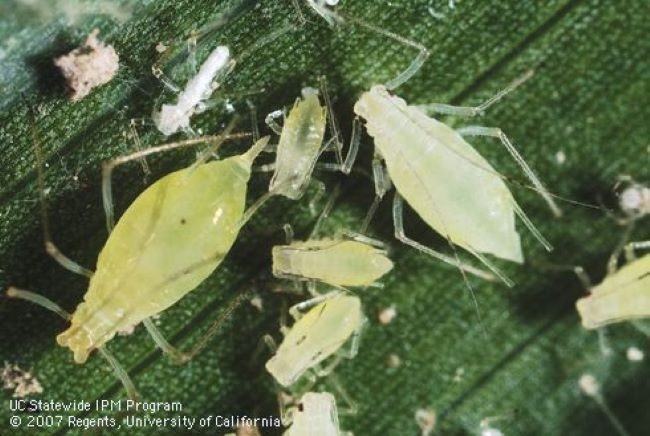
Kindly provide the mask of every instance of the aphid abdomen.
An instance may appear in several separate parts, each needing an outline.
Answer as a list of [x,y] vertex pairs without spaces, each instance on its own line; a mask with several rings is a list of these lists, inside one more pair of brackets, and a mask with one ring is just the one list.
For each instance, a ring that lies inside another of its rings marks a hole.
[[276,169],[270,183],[269,190],[292,199],[298,199],[302,194],[306,185],[309,181],[314,166],[321,151],[326,125],[326,109],[321,106],[317,94],[310,94],[295,103],[284,124],[276,154]]
[[217,267],[236,239],[244,209],[247,184],[251,167],[239,156],[177,171],[164,177],[145,190],[131,205],[119,220],[98,257],[97,270],[90,282],[89,289],[74,315],[70,328],[58,336],[59,345],[71,347],[77,362],[84,362],[89,352],[112,338],[116,332],[137,324],[146,318],[160,312],[173,304],[203,281]]
[[327,392],[307,392],[301,397],[299,406],[292,416],[293,422],[290,428],[285,432],[283,436],[340,436],[340,430],[337,409],[335,399],[333,395]]
[[381,277],[392,269],[393,264],[387,257],[384,251],[363,243],[355,241],[316,240],[296,243],[286,246],[277,246],[273,248],[273,270],[275,276],[290,276],[318,280],[329,284],[341,286],[368,286],[374,283]]
[[346,295],[338,295],[324,301],[311,309],[293,325],[281,344],[276,353],[266,364],[266,368],[280,384],[286,387],[290,386],[306,371],[321,362],[341,348],[363,322],[363,317],[360,301],[358,297]]
[[375,145],[384,159],[390,176],[398,191],[415,211],[436,231],[458,245],[470,250],[491,254],[501,258],[517,262],[523,262],[519,236],[514,225],[514,200],[509,190],[497,173],[485,159],[455,131],[445,124],[427,116],[414,107],[407,106],[403,99],[391,95],[381,86],[374,86],[371,91],[363,94],[355,106],[355,112],[366,120],[367,131],[374,139]]
[[646,255],[626,265],[611,275],[605,278],[602,283],[592,288],[590,296],[579,299],[576,304],[583,326],[588,329],[594,329],[609,324],[639,318],[650,317],[650,255]]

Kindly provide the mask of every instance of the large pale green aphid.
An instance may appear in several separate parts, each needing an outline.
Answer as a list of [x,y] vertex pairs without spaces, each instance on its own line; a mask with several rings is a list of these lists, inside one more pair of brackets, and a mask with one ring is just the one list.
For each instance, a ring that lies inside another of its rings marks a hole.
[[[285,337],[273,356],[266,364],[266,368],[282,386],[287,387],[292,385],[309,370],[318,367],[324,360],[340,351],[345,343],[351,340],[351,345],[347,357],[352,358],[357,352],[360,332],[365,322],[365,317],[362,312],[360,299],[355,296],[343,293],[335,293],[318,297],[299,304],[293,307],[290,312],[297,320],[292,327],[285,332]],[[323,374],[332,370],[340,359],[336,358],[324,369],[319,369],[319,373]],[[301,315],[299,311],[308,308],[307,312]]]
[[118,332],[129,328],[169,307],[198,285],[214,271],[230,250],[239,232],[244,211],[247,187],[253,160],[270,139],[266,137],[256,143],[247,153],[222,160],[209,162],[176,171],[157,181],[136,198],[119,220],[98,257],[96,272],[92,277],[84,300],[73,314],[71,327],[57,337],[57,343],[73,350],[76,363],[84,362],[90,351],[103,345]]
[[588,329],[596,329],[605,325],[634,319],[650,317],[650,253],[629,262],[619,269],[609,273],[599,285],[589,287],[590,295],[577,301],[576,306],[584,327]]
[[[488,278],[490,274],[461,263],[456,259],[435,251],[405,236],[402,219],[402,197],[426,223],[453,244],[468,250],[504,281],[510,283],[482,254],[486,253],[518,263],[523,262],[523,256],[514,218],[516,214],[548,250],[551,246],[543,239],[514,199],[499,173],[461,135],[481,135],[498,137],[555,212],[560,213],[552,198],[500,129],[475,126],[466,127],[457,130],[427,115],[418,107],[408,106],[404,100],[391,94],[385,85],[375,85],[361,96],[354,108],[355,113],[365,119],[367,131],[374,139],[375,147],[374,174],[380,178],[377,182],[377,199],[381,198],[391,185],[385,179],[390,178],[397,191],[393,207],[393,217],[396,238],[408,245],[469,272]],[[432,111],[469,116],[478,114],[533,74],[529,73],[479,107],[471,108],[434,104],[428,106]],[[382,159],[388,168],[386,175],[381,165]]]
[[[88,276],[90,280],[88,291],[74,313],[70,315],[54,303],[39,295],[13,288],[6,291],[9,296],[30,300],[56,312],[72,322],[70,327],[56,338],[59,344],[70,348],[77,363],[84,363],[92,349],[99,349],[111,364],[131,395],[135,397],[135,391],[125,372],[103,347],[118,332],[128,330],[143,321],[158,344],[165,351],[174,352],[155,329],[148,318],[166,309],[192,290],[213,272],[230,250],[242,225],[268,196],[264,197],[244,213],[247,186],[253,161],[268,143],[269,137],[264,137],[255,143],[246,153],[218,161],[206,162],[208,154],[190,167],[170,173],[147,188],[129,207],[113,229],[113,224],[110,173],[115,166],[153,153],[207,141],[204,137],[147,149],[109,162],[104,167],[104,201],[110,235],[98,258],[96,269],[94,273],[78,265],[62,254],[51,240],[43,192],[42,159],[40,146],[36,146],[43,208],[45,245],[48,253],[63,266],[76,273]],[[228,135],[206,138],[219,145]]]

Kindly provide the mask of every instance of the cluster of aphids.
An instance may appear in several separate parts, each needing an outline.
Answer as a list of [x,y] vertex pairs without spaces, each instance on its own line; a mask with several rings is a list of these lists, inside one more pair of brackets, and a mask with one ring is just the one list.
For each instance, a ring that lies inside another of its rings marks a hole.
[[[460,269],[462,273],[512,284],[488,258],[486,254],[521,264],[524,258],[514,220],[516,215],[547,249],[551,248],[514,199],[503,178],[463,137],[480,135],[498,138],[557,216],[561,213],[553,198],[500,129],[475,126],[455,129],[425,114],[429,112],[471,117],[480,114],[533,75],[530,71],[476,108],[435,104],[415,108],[392,92],[416,73],[430,52],[419,44],[332,10],[337,1],[306,0],[308,5],[332,26],[356,25],[420,51],[407,69],[385,84],[376,84],[361,95],[354,106],[356,117],[346,158],[323,78],[319,91],[306,87],[280,127],[275,112],[266,117],[267,124],[279,136],[274,163],[264,167],[273,172],[268,192],[246,210],[246,193],[255,158],[269,145],[270,136],[256,138],[248,152],[221,160],[210,160],[215,150],[227,139],[246,138],[246,134],[232,134],[233,122],[220,135],[192,138],[143,150],[103,163],[103,201],[110,235],[98,258],[96,272],[83,268],[62,254],[53,243],[45,222],[46,251],[65,268],[91,278],[83,301],[72,315],[38,294],[10,287],[6,294],[35,302],[70,320],[71,326],[57,337],[58,344],[71,348],[76,362],[83,363],[95,348],[108,360],[132,398],[138,395],[128,375],[104,346],[116,335],[142,322],[161,349],[178,361],[187,361],[198,349],[183,354],[169,345],[150,319],[172,305],[212,274],[233,246],[241,228],[266,200],[278,194],[294,200],[302,197],[316,168],[350,173],[357,155],[363,118],[367,132],[374,140],[375,150],[372,168],[377,196],[358,233],[348,232],[333,236],[291,242],[272,248],[274,276],[308,282],[312,298],[289,309],[296,322],[289,328],[283,327],[284,340],[278,347],[267,337],[274,354],[265,367],[290,396],[282,395],[283,422],[291,427],[285,434],[340,435],[334,394],[308,391],[318,377],[326,374],[337,393],[351,403],[331,372],[342,358],[355,356],[365,319],[360,298],[347,289],[372,285],[394,267],[381,243],[363,235],[382,197],[394,186],[393,219],[396,238],[409,246]],[[650,315],[650,255],[631,261],[618,270],[617,257],[623,246],[613,255],[607,278],[576,305],[586,329]],[[171,173],[152,184],[133,202],[115,224],[111,188],[111,173],[116,166],[167,150],[201,143],[212,145],[191,167]],[[190,116],[203,109],[215,88],[214,84],[234,67],[228,47],[220,45],[211,52],[194,77],[181,88],[164,81],[179,93],[175,102],[154,109],[153,122],[164,135],[190,130]],[[425,246],[405,236],[402,217],[404,199],[431,228],[445,237],[452,247],[462,247],[487,267],[482,269],[460,261],[456,254],[448,255]],[[619,200],[629,223],[650,212],[650,189],[628,180]],[[47,221],[41,153],[37,147],[43,218]],[[335,152],[337,163],[317,163],[321,154],[327,150]],[[630,257],[635,248],[648,248],[649,242],[626,244],[624,251]],[[329,291],[319,293],[315,283],[327,284]]]

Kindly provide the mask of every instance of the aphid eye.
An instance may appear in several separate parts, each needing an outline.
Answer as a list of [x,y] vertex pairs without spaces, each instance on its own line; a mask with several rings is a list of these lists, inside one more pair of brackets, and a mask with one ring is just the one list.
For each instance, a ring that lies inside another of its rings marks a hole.
[[303,412],[304,411],[304,407],[303,403],[299,403],[297,407],[299,412]]

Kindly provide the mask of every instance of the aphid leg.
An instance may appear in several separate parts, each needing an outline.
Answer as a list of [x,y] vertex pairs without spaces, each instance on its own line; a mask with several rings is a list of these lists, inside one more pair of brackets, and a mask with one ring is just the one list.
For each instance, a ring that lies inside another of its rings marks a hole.
[[317,215],[317,210],[316,206],[321,199],[326,193],[326,187],[324,183],[318,180],[312,179],[311,182],[316,188],[316,192],[311,198],[308,205],[310,213],[313,217]]
[[283,231],[284,229],[286,245],[290,245],[293,241],[294,237],[294,233],[293,229],[291,225],[287,223],[283,225]]
[[304,25],[307,21],[299,5],[298,0],[292,0],[293,5],[296,10],[299,22],[299,25]]
[[[402,242],[426,254],[460,269],[466,272],[490,281],[496,280],[496,276],[489,272],[470,265],[425,246],[407,237],[405,234],[403,223],[403,198],[397,193],[395,193],[393,205],[393,220],[395,233],[395,237]],[[485,258],[479,254],[478,258],[483,262]],[[491,268],[491,264],[487,263],[488,268]],[[471,252],[475,255],[479,253]]]
[[[419,50],[418,54],[407,68],[392,79],[383,85],[389,90],[395,89],[410,79],[421,67],[429,56],[430,52],[426,47],[421,44],[397,34],[352,17],[338,15],[342,21],[350,22],[367,29],[373,32],[398,42],[406,46]],[[337,15],[330,11],[331,14]]]
[[347,349],[343,348],[339,349],[329,363],[325,367],[317,366],[314,367],[314,372],[317,377],[322,377],[331,376],[333,371],[340,363],[344,359],[353,359],[358,353],[359,345],[362,331],[367,321],[365,319],[356,329],[349,340],[349,346]]
[[[134,118],[130,120],[129,126],[129,130],[131,138],[134,142],[136,151],[142,151],[143,148],[140,137],[137,130],[137,125],[142,126],[149,121],[142,118]],[[151,172],[147,162],[144,156],[140,161],[143,171],[145,175],[145,178],[149,176]]]
[[109,364],[113,370],[116,376],[122,383],[127,393],[128,398],[133,401],[138,401],[139,395],[130,377],[125,369],[121,365],[113,355],[108,350],[106,346],[98,347],[98,350],[102,356]]
[[342,399],[346,407],[337,407],[340,414],[353,415],[357,414],[358,410],[358,405],[352,398],[345,388],[344,388],[337,375],[331,372],[327,378],[327,383],[331,385],[336,392],[338,397]]
[[[331,147],[330,143],[334,143],[334,149],[337,161],[337,164],[327,163],[316,163],[317,168],[332,171],[339,171],[347,175],[351,172],[358,153],[361,135],[361,123],[359,117],[355,117],[352,126],[352,131],[347,155],[344,160],[342,156],[342,142],[334,136],[327,142],[323,149],[327,149]],[[329,117],[330,121],[333,117]]]
[[344,19],[337,14],[321,4],[320,4],[313,0],[306,0],[307,4],[319,15],[328,22],[329,26],[334,26],[337,24],[342,24]]
[[[628,222],[628,224],[624,231],[620,241],[615,249],[610,256],[607,266],[607,271],[608,275],[615,273],[618,268],[618,263],[621,253],[624,253],[625,260],[629,259],[628,255],[629,255],[628,241],[634,227],[634,220]],[[630,257],[634,258],[633,257],[633,252]]]
[[481,115],[491,106],[500,100],[534,75],[534,70],[530,70],[525,73],[516,79],[504,89],[498,92],[479,105],[474,107],[468,106],[457,106],[439,103],[432,103],[416,106],[425,113],[438,113],[466,117],[472,117]]
[[[41,295],[29,291],[18,289],[14,287],[10,287],[6,293],[7,297],[12,298],[16,298],[31,302],[44,308],[58,315],[67,321],[70,321],[72,317],[71,314],[49,299]],[[128,398],[137,402],[138,394],[133,383],[128,374],[113,355],[104,347],[97,348],[101,355],[109,364],[118,378],[122,383],[127,393]]]
[[369,237],[360,233],[345,229],[341,230],[342,236],[346,237],[355,241],[361,242],[382,249],[386,249],[386,244],[383,242]]
[[[318,233],[322,224],[329,216],[340,193],[340,184],[337,184],[330,195],[326,204],[317,219],[307,239],[313,239]],[[324,184],[321,183],[322,187],[325,188]]]
[[286,114],[283,108],[282,110],[278,109],[268,114],[265,118],[265,123],[276,135],[281,135],[282,131],[282,127],[276,120],[277,118],[282,117],[283,123],[286,118]]
[[375,191],[375,197],[363,221],[359,231],[361,234],[366,233],[370,223],[373,218],[380,203],[384,196],[390,189],[392,185],[389,174],[382,163],[382,158],[377,149],[375,151],[372,163],[373,176]]
[[160,145],[125,155],[103,162],[102,167],[102,186],[103,204],[106,217],[106,223],[109,234],[114,226],[114,214],[112,194],[112,171],[118,166],[154,154],[184,147],[188,147],[204,143],[209,143],[213,144],[209,153],[204,154],[204,159],[207,159],[211,153],[217,149],[226,139],[233,139],[244,138],[250,134],[231,134],[229,133],[232,128],[232,122],[227,128],[225,133],[221,135],[206,136],[179,141]]
[[63,254],[55,244],[52,238],[49,221],[49,217],[46,197],[44,169],[44,160],[40,138],[36,125],[36,118],[33,107],[29,106],[30,127],[33,141],[36,160],[39,196],[44,243],[47,254],[63,267],[71,272],[91,278],[94,273],[92,271],[83,267]]
[[181,364],[188,362],[202,350],[207,345],[209,341],[219,330],[225,321],[231,316],[233,312],[242,302],[247,297],[247,293],[240,293],[230,301],[225,309],[206,331],[197,341],[193,347],[188,351],[184,352],[171,345],[151,320],[150,318],[146,318],[143,322],[148,332],[158,347],[176,363]]
[[458,133],[464,136],[488,136],[498,138],[532,183],[538,192],[544,199],[556,217],[560,217],[562,212],[547,189],[521,156],[512,143],[500,128],[495,128],[479,126],[468,126],[457,130]]
[[516,201],[513,200],[513,207],[517,215],[524,223],[524,224],[528,229],[534,236],[544,247],[548,251],[552,251],[553,247],[543,236],[535,226]]
[[289,308],[289,313],[296,322],[302,317],[303,312],[336,295],[341,292],[337,290],[335,291],[331,291],[325,294],[318,296],[312,298],[294,305]]
[[266,346],[268,347],[272,354],[276,354],[278,348],[277,344],[273,338],[273,337],[267,334],[263,336],[263,340]]
[[256,108],[254,104],[250,99],[246,99],[246,103],[249,109],[249,114],[250,114],[253,136],[253,142],[257,142],[260,138],[260,134],[258,126],[257,112]]
[[169,77],[165,74],[159,64],[155,63],[152,67],[152,74],[170,91],[175,94],[179,94],[182,92],[182,88],[177,84]]
[[578,382],[580,389],[584,394],[592,399],[606,416],[619,435],[624,436],[629,436],[629,434],[622,424],[610,408],[602,395],[600,391],[600,385],[594,376],[590,374],[583,374],[580,378]]

